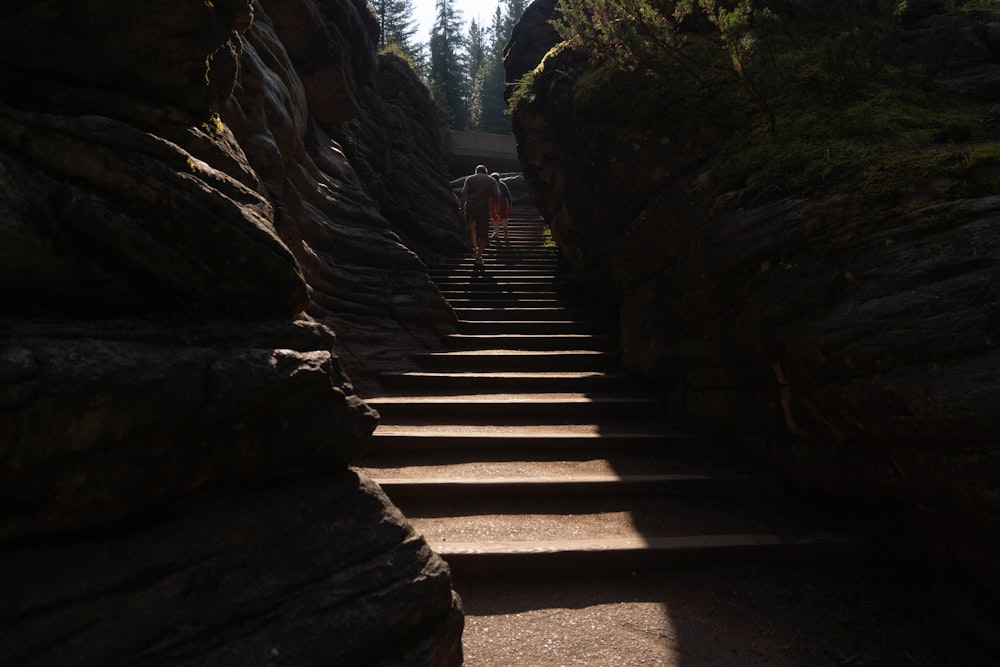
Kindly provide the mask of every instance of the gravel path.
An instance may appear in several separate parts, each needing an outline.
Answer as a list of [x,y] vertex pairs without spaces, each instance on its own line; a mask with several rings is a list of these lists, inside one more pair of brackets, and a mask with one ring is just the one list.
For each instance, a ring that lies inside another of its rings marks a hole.
[[913,594],[910,583],[874,573],[842,572],[810,567],[743,566],[731,568],[688,568],[669,572],[583,575],[568,584],[565,576],[458,581],[454,585],[463,598],[467,615],[464,637],[465,664],[471,667],[550,667],[554,666],[633,667],[768,667],[859,666],[997,666],[1000,659],[937,619],[926,601]]

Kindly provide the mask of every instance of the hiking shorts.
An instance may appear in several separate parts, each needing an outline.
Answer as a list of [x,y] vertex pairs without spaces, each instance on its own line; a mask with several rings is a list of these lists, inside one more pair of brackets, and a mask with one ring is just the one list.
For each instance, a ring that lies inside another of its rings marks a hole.
[[506,199],[500,199],[497,203],[492,212],[492,218],[494,221],[507,220],[510,210],[510,206]]
[[490,218],[490,207],[488,202],[481,203],[469,201],[466,207],[466,218],[468,226],[475,228],[477,239],[483,239],[487,238],[489,232]]

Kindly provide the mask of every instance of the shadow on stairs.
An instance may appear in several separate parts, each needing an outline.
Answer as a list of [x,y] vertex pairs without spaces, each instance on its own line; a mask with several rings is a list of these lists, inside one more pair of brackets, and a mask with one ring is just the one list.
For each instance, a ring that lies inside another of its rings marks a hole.
[[[785,627],[762,639],[764,629],[733,609],[756,614],[755,605],[793,605],[791,587],[809,587],[830,597],[872,557],[870,546],[853,532],[850,514],[788,494],[779,477],[726,454],[736,450],[722,438],[670,425],[658,400],[622,370],[616,312],[587,298],[561,271],[557,249],[546,245],[543,220],[525,217],[510,221],[510,245],[488,250],[484,268],[474,267],[471,256],[431,267],[431,276],[459,315],[459,331],[445,340],[445,351],[418,355],[419,371],[383,375],[384,394],[366,399],[382,415],[371,449],[357,465],[378,483],[452,569],[455,585],[467,605],[466,654],[477,665],[849,664],[851,647],[843,647],[842,662],[795,662],[811,651],[830,650],[843,639],[833,627],[811,644]],[[690,603],[694,614],[714,614],[719,605],[731,605],[716,618],[732,625],[732,641],[713,638],[719,651],[691,648],[714,621],[694,622],[685,632],[673,595]],[[536,625],[557,609],[574,609],[543,630]],[[785,609],[764,612],[793,625],[798,615]],[[815,609],[799,617],[805,629],[819,627]],[[726,602],[733,590],[750,586],[746,599]],[[597,628],[601,613],[613,619],[611,628]],[[759,649],[771,656],[770,663],[752,656]],[[825,612],[846,614],[840,601]],[[744,579],[749,576],[767,582],[763,589]],[[629,632],[632,622],[644,629]]]

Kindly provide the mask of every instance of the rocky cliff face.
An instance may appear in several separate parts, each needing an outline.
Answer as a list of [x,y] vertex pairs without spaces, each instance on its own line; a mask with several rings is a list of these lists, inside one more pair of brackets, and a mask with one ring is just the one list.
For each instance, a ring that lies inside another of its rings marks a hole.
[[[461,247],[461,230],[435,143],[419,144],[424,160],[385,166],[401,141],[433,142],[433,130],[415,138],[386,120],[390,114],[430,113],[429,99],[419,83],[374,54],[375,23],[362,2],[311,0],[291,2],[85,0],[71,4],[53,0],[0,8],[0,293],[0,578],[3,664],[459,664],[462,614],[446,568],[376,487],[346,467],[369,439],[377,419],[354,389],[451,330],[455,316],[428,279],[421,259]],[[399,214],[399,194],[418,190],[427,194],[420,221]],[[386,160],[357,163],[365,151]],[[407,98],[387,102],[380,89]],[[376,172],[399,188],[380,187]]]
[[[572,72],[580,72],[586,59],[571,50],[552,49],[559,37],[546,23],[556,3],[537,0],[513,33],[506,60],[508,82],[532,72],[536,82],[513,116],[527,183],[580,281],[621,303],[625,364],[662,387],[676,413],[699,423],[747,435],[783,464],[791,480],[885,508],[896,539],[912,539],[935,574],[946,609],[985,638],[995,638],[998,623],[992,603],[1000,589],[1000,574],[995,557],[1000,532],[998,486],[1000,479],[1000,424],[993,413],[999,403],[1000,237],[1000,198],[981,185],[995,176],[996,164],[955,179],[921,179],[899,172],[894,195],[899,213],[889,216],[849,205],[851,200],[803,192],[751,199],[738,190],[709,197],[714,174],[706,167],[724,140],[704,117],[683,117],[666,133],[638,128],[609,151],[599,138],[609,128],[575,109]],[[974,29],[963,28],[941,3],[920,3],[924,12],[907,27],[913,35],[930,29],[962,36],[940,75],[943,94],[975,99],[995,93],[1000,26],[994,14],[979,15]]]
[[374,56],[372,48],[378,30],[364,3],[316,2],[257,6],[253,25],[247,34],[236,91],[221,113],[275,206],[275,227],[300,264],[311,292],[307,313],[336,328],[342,361],[362,386],[369,384],[377,370],[402,368],[413,349],[437,345],[441,334],[454,330],[455,316],[428,278],[423,262],[465,248],[454,199],[448,199],[447,177],[440,151],[438,120],[428,92],[403,63],[391,56]]

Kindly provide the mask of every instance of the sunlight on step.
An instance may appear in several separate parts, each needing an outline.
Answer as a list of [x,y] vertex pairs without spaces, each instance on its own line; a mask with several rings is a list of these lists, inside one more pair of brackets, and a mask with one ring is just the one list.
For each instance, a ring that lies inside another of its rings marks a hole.
[[[483,437],[513,435],[527,435],[537,438],[542,438],[569,433],[578,437],[597,437],[607,431],[599,425],[593,424],[555,424],[533,425],[483,425],[444,424],[436,425],[420,426],[421,435],[428,437],[458,433],[465,433]],[[379,424],[374,433],[380,435],[403,434],[412,432],[415,428],[409,425],[385,424]]]
[[447,559],[448,553],[545,553],[565,550],[584,552],[643,549],[647,544],[629,511],[608,511],[604,512],[573,514],[560,513],[508,514],[410,518],[411,522],[417,532],[423,535],[428,544]]
[[[621,602],[607,599],[607,593],[585,590],[567,594],[566,600],[553,601],[554,608],[522,610],[511,600],[512,609],[493,614],[471,614],[467,616],[463,641],[466,665],[503,664],[527,667],[576,666],[601,667],[643,667],[681,665],[680,640],[665,603],[639,599]],[[518,640],[512,642],[506,635],[514,629]]]
[[607,459],[594,459],[581,460],[521,461],[489,461],[438,465],[424,464],[412,467],[394,468],[374,468],[365,470],[377,483],[402,478],[412,478],[422,480],[470,480],[474,481],[487,479],[494,483],[503,478],[540,480],[579,479],[583,476],[601,476],[606,479],[620,479],[621,475],[614,465]]

